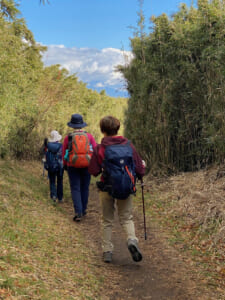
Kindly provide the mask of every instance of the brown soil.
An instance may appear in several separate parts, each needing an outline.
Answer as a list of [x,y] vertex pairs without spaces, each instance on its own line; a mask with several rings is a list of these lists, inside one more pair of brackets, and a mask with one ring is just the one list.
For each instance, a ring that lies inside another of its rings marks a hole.
[[[136,230],[136,234],[139,239],[139,245],[143,255],[143,260],[139,263],[133,262],[126,246],[126,238],[116,217],[113,235],[114,249],[112,264],[107,264],[102,261],[101,238],[101,211],[97,192],[94,186],[91,186],[90,193],[88,215],[79,223],[74,224],[80,231],[83,236],[86,236],[87,245],[93,250],[94,266],[99,269],[99,273],[105,274],[104,285],[100,299],[107,300],[133,299],[137,300],[142,299],[165,300],[202,300],[207,299],[209,300],[218,299],[205,290],[203,286],[199,283],[187,262],[186,258],[182,257],[176,250],[169,246],[163,232],[147,219],[147,240],[144,239],[143,218],[140,208],[134,209],[134,219]],[[68,209],[69,217],[72,218],[73,214],[72,204],[68,201],[63,205]]]

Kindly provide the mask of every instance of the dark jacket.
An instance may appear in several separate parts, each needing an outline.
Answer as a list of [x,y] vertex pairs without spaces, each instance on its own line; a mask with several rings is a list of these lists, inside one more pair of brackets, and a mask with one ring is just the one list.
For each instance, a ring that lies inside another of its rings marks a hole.
[[[89,165],[88,170],[91,175],[98,176],[101,172],[102,174],[102,165],[104,158],[105,147],[109,145],[120,144],[126,144],[128,141],[128,139],[122,136],[112,136],[114,137],[108,136],[110,137],[104,137],[101,142],[101,144],[98,144],[95,148]],[[140,178],[144,176],[145,172],[145,167],[143,166],[141,157],[140,157],[132,143],[130,143],[131,146],[133,150],[133,157],[135,165],[135,171],[138,178]],[[103,181],[103,178],[101,178],[101,181]]]

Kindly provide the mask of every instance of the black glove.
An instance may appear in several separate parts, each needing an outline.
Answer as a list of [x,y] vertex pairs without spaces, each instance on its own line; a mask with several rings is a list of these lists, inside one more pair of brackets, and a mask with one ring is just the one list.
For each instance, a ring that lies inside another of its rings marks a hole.
[[96,184],[98,189],[102,190],[103,192],[104,188],[104,183],[101,181],[97,181]]
[[44,141],[44,147],[47,147],[48,142],[48,138],[45,138]]
[[66,172],[68,169],[67,165],[64,165],[63,168]]
[[138,180],[142,181],[143,177],[142,175],[136,174],[137,180]]

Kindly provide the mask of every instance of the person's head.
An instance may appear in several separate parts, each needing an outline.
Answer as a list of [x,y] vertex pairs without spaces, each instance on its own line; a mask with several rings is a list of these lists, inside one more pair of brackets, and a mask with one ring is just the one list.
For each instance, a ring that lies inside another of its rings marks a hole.
[[87,122],[86,124],[83,120],[83,117],[79,114],[73,114],[71,117],[71,121],[66,124],[70,127],[71,127],[75,129],[80,129],[86,126],[87,126]]
[[50,142],[59,142],[62,138],[62,136],[57,132],[59,131],[54,130],[52,132],[51,130],[50,136],[48,140]]
[[102,133],[108,136],[112,136],[117,135],[118,131],[120,127],[120,121],[116,118],[112,116],[104,116],[100,121],[100,128]]

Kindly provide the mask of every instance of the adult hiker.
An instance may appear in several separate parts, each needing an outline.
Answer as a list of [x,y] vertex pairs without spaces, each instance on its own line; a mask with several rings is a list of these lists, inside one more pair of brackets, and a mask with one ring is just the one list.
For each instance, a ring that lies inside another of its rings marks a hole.
[[66,136],[63,143],[63,161],[64,167],[68,172],[69,179],[72,198],[74,207],[75,215],[73,219],[76,223],[77,222],[81,221],[82,216],[86,216],[88,201],[90,180],[91,176],[88,171],[88,167],[92,154],[93,150],[96,146],[96,142],[93,136],[89,133],[88,133],[82,129],[88,125],[83,121],[83,117],[79,114],[73,114],[71,117],[71,121],[67,123],[68,126],[74,129],[74,131]]
[[102,207],[103,231],[102,243],[103,253],[103,261],[109,264],[112,260],[113,245],[111,240],[114,217],[115,205],[117,205],[119,219],[120,223],[125,231],[127,236],[127,245],[134,261],[138,262],[142,260],[142,255],[138,246],[138,240],[135,234],[135,227],[132,218],[132,196],[135,192],[135,177],[142,178],[145,172],[145,168],[141,158],[132,143],[127,138],[117,135],[120,125],[120,121],[112,116],[106,116],[100,120],[100,129],[104,136],[100,143],[94,150],[88,170],[92,175],[97,176],[102,173],[100,180],[97,184]]
[[[62,203],[63,199],[63,171],[62,150],[62,143],[59,142],[62,138],[62,136],[56,130],[52,130],[54,131],[51,131],[50,136],[47,141],[45,138],[45,155],[44,166],[47,171],[48,171],[48,175],[50,188],[50,196],[53,201],[56,202],[57,198],[59,203]],[[56,183],[56,178],[57,180],[57,186]]]

